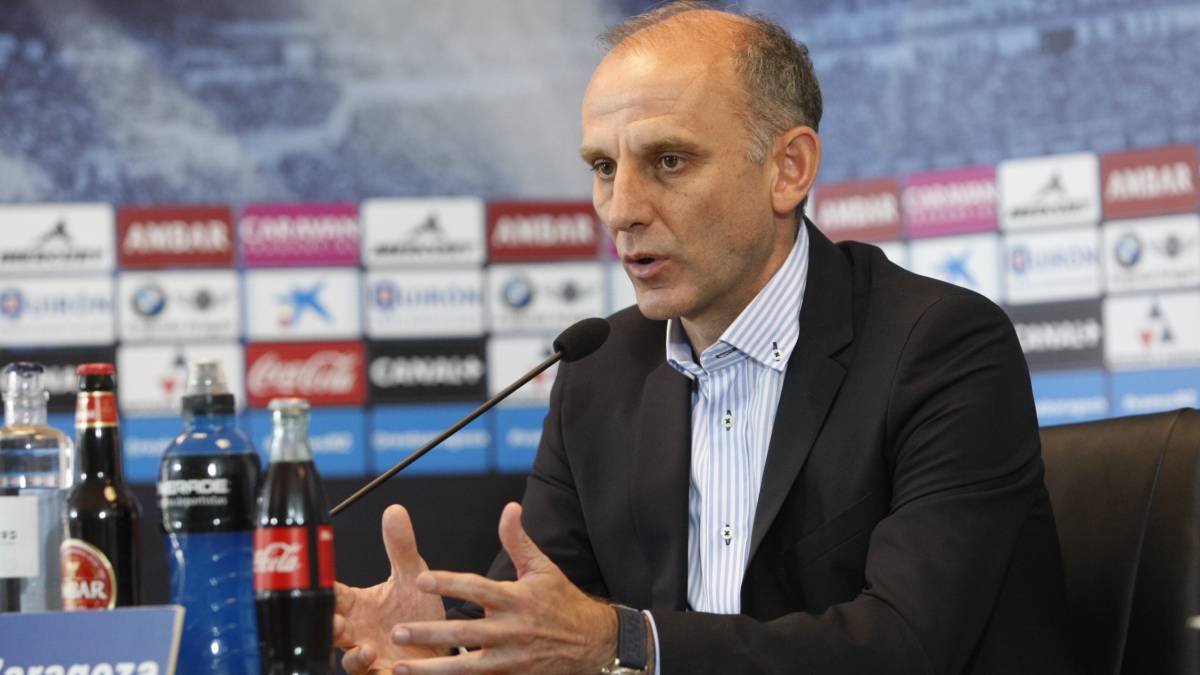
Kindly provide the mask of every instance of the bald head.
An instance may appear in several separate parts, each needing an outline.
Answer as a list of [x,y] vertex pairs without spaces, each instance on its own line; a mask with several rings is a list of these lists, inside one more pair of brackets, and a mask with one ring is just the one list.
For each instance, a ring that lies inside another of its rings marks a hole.
[[601,40],[610,46],[610,57],[624,57],[633,54],[656,54],[661,58],[683,58],[700,60],[712,66],[730,65],[741,91],[737,104],[752,140],[750,155],[757,162],[765,161],[773,140],[787,130],[801,125],[817,130],[822,113],[821,93],[806,46],[794,40],[782,26],[760,16],[746,16],[714,9],[704,2],[683,1],[670,3],[649,12],[632,17],[601,35]]

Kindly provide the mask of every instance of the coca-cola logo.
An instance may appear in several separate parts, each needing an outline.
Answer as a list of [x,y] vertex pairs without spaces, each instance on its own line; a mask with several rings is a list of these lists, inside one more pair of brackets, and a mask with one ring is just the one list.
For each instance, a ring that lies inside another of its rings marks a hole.
[[260,408],[276,397],[300,397],[308,399],[312,405],[360,405],[364,402],[365,388],[363,370],[364,356],[362,342],[341,342],[337,343],[254,344],[247,346],[247,365],[246,388],[250,405]]
[[303,549],[302,544],[292,544],[284,542],[276,542],[254,552],[254,574],[273,574],[277,573],[290,574],[297,572],[300,568]]

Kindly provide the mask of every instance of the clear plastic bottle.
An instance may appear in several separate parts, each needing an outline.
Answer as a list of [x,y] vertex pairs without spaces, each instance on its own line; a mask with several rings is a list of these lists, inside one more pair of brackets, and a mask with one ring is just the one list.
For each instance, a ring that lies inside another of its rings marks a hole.
[[0,612],[58,610],[62,608],[59,548],[62,541],[66,489],[71,485],[73,473],[73,443],[69,437],[46,424],[48,394],[43,383],[43,366],[33,363],[20,362],[7,365],[0,373],[0,386],[4,396],[5,425],[0,431]]
[[260,461],[251,442],[236,426],[234,398],[227,386],[219,361],[201,360],[191,364],[182,404],[185,429],[164,452],[157,489],[167,543],[170,572],[170,600],[187,608],[177,671],[182,674],[258,675],[261,671],[253,583],[253,539]]

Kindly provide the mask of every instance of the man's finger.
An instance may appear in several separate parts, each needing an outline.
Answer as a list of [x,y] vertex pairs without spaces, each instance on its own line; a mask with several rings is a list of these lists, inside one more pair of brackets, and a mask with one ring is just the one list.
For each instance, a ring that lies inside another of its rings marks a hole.
[[404,507],[394,504],[385,509],[382,519],[382,532],[387,555],[391,563],[393,574],[403,577],[412,578],[427,568],[418,552],[415,536],[409,515]]
[[504,609],[511,606],[513,597],[509,582],[497,582],[475,574],[440,571],[422,573],[417,580],[417,588],[425,592],[473,602],[487,608]]
[[335,592],[335,613],[345,615],[351,611],[356,599],[356,589],[353,588],[339,582],[335,582],[334,588]]
[[443,675],[467,673],[476,673],[499,672],[487,666],[484,651],[478,650],[458,655],[432,658],[414,661],[404,661],[397,663],[392,672],[397,675]]
[[335,613],[333,617],[333,641],[335,646],[343,648],[348,648],[354,645],[353,637],[347,634],[348,623],[342,615]]
[[495,619],[479,619],[477,620],[452,620],[417,622],[400,624],[391,632],[391,638],[394,644],[401,645],[440,647],[478,646],[489,647],[502,641],[507,632]]
[[363,645],[345,651],[342,661],[342,667],[351,675],[364,675],[369,672],[376,659],[376,655],[373,649],[368,645]]
[[524,530],[520,521],[522,510],[521,504],[510,502],[504,508],[501,515],[499,527],[499,537],[504,549],[508,554],[514,565],[519,579],[530,571],[538,568],[547,560],[544,555]]

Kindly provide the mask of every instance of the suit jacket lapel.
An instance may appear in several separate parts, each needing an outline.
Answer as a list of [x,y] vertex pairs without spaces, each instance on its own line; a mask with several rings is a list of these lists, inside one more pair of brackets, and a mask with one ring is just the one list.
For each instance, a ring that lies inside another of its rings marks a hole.
[[810,238],[809,269],[804,298],[799,317],[800,335],[789,361],[769,446],[754,522],[748,561],[752,559],[801,471],[844,377],[846,369],[832,357],[853,339],[853,287],[849,266],[838,249],[811,224],[807,223]]
[[646,377],[638,416],[632,478],[631,501],[636,534],[648,565],[653,606],[683,610],[686,602],[688,503],[688,491],[690,478],[691,410],[690,381],[664,361]]

